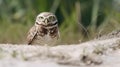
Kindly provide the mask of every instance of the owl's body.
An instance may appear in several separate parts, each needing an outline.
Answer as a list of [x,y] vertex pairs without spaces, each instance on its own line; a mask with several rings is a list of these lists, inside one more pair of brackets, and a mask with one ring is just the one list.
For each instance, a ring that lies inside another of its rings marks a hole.
[[54,45],[58,39],[59,37],[59,33],[57,20],[55,15],[51,13],[47,12],[42,12],[44,13],[41,13],[37,16],[35,24],[30,30],[27,37],[28,43],[29,44],[46,45],[44,44],[53,45]]

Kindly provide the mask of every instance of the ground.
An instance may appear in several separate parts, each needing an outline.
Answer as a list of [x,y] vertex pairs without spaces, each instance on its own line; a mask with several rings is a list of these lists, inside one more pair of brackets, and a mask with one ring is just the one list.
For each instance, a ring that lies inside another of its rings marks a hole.
[[[97,39],[96,39],[86,42],[78,44],[65,45],[53,46],[54,47],[46,46],[35,45],[17,44],[0,44],[0,67],[120,67],[120,37],[118,36],[110,36],[114,34],[108,35],[111,37],[100,37]],[[114,35],[118,35],[118,32],[117,34]]]

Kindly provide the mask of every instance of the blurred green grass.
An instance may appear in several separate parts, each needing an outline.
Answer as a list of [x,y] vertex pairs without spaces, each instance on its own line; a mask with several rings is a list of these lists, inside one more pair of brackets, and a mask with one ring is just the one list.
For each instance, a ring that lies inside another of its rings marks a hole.
[[25,43],[26,41],[26,36],[29,29],[34,23],[36,16],[41,12],[45,11],[49,11],[55,13],[57,17],[59,22],[59,26],[61,35],[61,40],[60,38],[59,44],[66,44],[79,43],[85,41],[90,40],[99,35],[108,33],[112,31],[120,28],[120,10],[119,6],[120,2],[116,0],[0,0],[0,43],[15,43],[13,44],[19,43],[17,44]]

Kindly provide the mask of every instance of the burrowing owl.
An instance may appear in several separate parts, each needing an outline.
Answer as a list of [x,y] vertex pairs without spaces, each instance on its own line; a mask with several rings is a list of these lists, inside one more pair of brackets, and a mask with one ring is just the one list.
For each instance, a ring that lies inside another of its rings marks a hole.
[[59,37],[58,22],[56,17],[53,13],[47,12],[43,12],[39,14],[36,18],[36,20],[34,26],[29,30],[27,38],[28,44],[38,44],[42,45],[49,44],[50,45],[55,44],[55,43]]

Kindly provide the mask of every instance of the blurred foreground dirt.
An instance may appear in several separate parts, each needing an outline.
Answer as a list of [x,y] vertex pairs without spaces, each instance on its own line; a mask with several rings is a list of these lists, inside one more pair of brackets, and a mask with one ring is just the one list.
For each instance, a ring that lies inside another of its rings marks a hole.
[[[107,38],[102,39],[102,37],[98,39],[92,40],[84,43],[78,44],[66,45],[62,45],[51,47],[41,46],[37,45],[33,46],[24,44],[19,45],[7,44],[0,44],[0,67],[120,67],[120,38],[118,35],[117,37],[113,37]],[[111,36],[110,34],[109,36]]]

